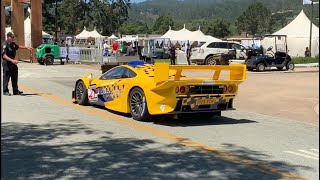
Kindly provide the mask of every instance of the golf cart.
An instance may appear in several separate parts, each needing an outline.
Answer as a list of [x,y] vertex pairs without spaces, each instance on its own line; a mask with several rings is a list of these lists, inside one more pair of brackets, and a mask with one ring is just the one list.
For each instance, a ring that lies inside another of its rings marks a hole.
[[[294,70],[295,66],[293,62],[291,57],[288,55],[287,40],[287,36],[285,35],[267,35],[263,38],[269,37],[267,38],[274,38],[275,45],[275,49],[272,45],[267,50],[266,54],[263,55],[253,56],[249,59],[246,61],[247,69],[250,71],[256,69],[256,71],[261,72],[265,71],[267,68],[269,69],[273,67],[277,68],[279,70],[283,70],[284,68],[287,70]],[[284,40],[284,44],[278,44],[279,39],[280,40]]]
[[60,46],[55,44],[41,44],[36,50],[36,58],[39,64],[42,65],[53,65],[55,61],[55,59],[59,59],[61,65],[64,65],[65,61],[68,60],[68,57],[60,57]]

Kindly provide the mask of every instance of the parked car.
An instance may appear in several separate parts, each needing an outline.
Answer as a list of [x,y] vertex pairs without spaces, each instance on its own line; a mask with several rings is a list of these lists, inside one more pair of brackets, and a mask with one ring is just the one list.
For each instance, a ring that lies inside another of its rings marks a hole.
[[[246,61],[247,68],[250,72],[251,71],[255,69],[257,71],[262,72],[266,70],[266,68],[270,68],[274,67],[278,69],[279,70],[283,70],[284,68],[287,70],[294,70],[295,66],[295,65],[290,55],[288,55],[287,42],[287,36],[285,35],[267,35],[264,37],[270,37],[275,38],[275,48],[272,46],[267,49],[267,53],[263,55],[252,56],[251,58]],[[278,39],[284,39],[284,49],[278,49],[277,46],[279,46]]]
[[227,64],[224,62],[220,62],[219,58],[215,58],[218,56],[218,57],[222,54],[233,54],[229,52],[232,51],[236,51],[235,54],[235,58],[238,59],[246,59],[247,57],[244,46],[238,43],[234,42],[227,41],[224,41],[220,42],[208,42],[204,44],[200,47],[194,48],[192,52],[191,58],[190,58],[192,63],[210,65],[214,65]]

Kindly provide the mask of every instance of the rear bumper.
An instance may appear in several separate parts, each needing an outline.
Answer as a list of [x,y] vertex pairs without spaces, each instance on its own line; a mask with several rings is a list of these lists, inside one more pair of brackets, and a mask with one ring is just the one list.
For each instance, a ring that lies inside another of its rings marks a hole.
[[[207,97],[196,97],[182,98],[178,98],[177,104],[173,112],[168,113],[171,114],[181,114],[190,113],[209,112],[217,112],[235,110],[233,107],[233,101],[235,97],[236,96],[221,96],[211,97],[205,96]],[[209,98],[211,102],[212,103],[207,103],[203,104],[200,102],[208,101]]]

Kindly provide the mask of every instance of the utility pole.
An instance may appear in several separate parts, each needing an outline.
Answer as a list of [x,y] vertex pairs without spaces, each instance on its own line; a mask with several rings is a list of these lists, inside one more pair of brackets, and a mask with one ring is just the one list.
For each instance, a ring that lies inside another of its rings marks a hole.
[[57,0],[55,0],[55,41],[56,45],[58,41],[58,29],[57,14]]
[[313,16],[313,4],[314,4],[313,0],[311,2],[312,9],[312,13],[310,21],[310,33],[309,46],[310,56],[312,56],[312,28],[313,22],[312,24]]

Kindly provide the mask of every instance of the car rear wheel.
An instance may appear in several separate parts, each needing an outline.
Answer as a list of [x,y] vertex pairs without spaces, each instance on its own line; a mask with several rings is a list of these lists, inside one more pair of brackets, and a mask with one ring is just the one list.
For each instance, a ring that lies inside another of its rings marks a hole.
[[54,58],[51,56],[46,56],[45,60],[45,64],[48,65],[53,65],[54,63]]
[[214,59],[214,57],[212,56],[208,56],[210,57],[207,57],[206,61],[206,65],[214,65],[212,66],[216,65],[219,65],[219,60],[218,59]]
[[129,104],[130,112],[133,118],[134,119],[140,121],[148,121],[148,119],[150,116],[150,115],[148,111],[146,98],[144,93],[142,89],[138,88],[134,88],[130,93],[129,98]]
[[295,68],[295,67],[294,63],[290,61],[290,63],[289,61],[286,67],[287,70],[294,70]]
[[83,81],[79,81],[76,86],[75,90],[76,100],[80,106],[81,105],[85,106],[89,105],[88,95],[88,91],[86,87],[85,86]]
[[263,63],[259,63],[261,64],[258,64],[256,70],[260,72],[266,71],[265,70],[265,65]]

